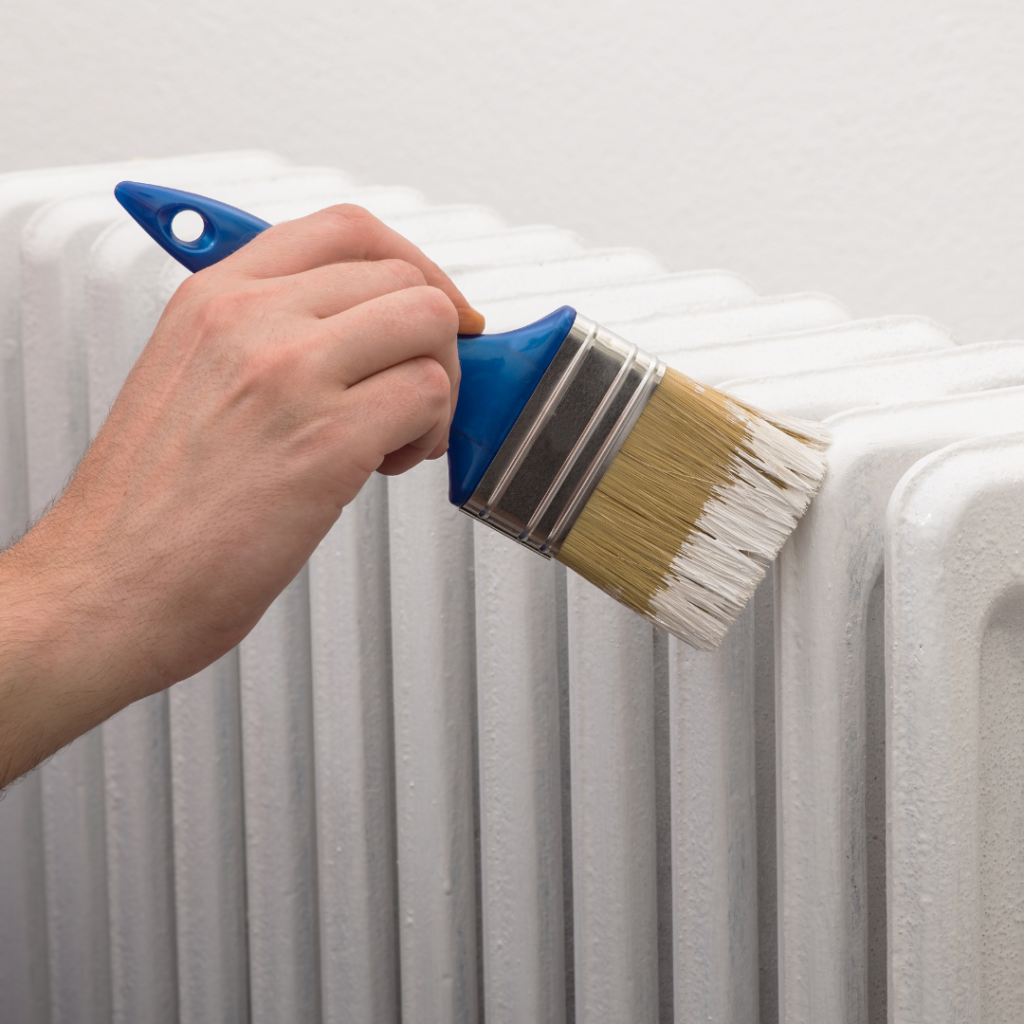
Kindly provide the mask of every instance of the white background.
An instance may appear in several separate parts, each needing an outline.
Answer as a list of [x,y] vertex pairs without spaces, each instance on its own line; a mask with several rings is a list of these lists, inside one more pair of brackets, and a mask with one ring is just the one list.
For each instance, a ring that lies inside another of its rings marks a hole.
[[0,170],[251,146],[272,148],[299,162],[337,165],[367,183],[405,183],[421,188],[435,201],[478,201],[495,206],[514,222],[550,222],[576,229],[588,243],[647,246],[674,269],[722,266],[745,273],[761,291],[824,290],[848,303],[855,314],[926,313],[953,327],[966,341],[1024,335],[1024,4],[1007,0],[647,0],[641,2],[562,0],[377,0],[343,3],[326,0],[33,0],[0,6]]

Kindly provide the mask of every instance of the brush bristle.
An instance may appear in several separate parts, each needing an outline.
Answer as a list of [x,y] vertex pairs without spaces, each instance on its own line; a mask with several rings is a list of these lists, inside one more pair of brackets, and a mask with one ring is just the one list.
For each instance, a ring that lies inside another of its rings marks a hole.
[[742,609],[818,489],[825,472],[826,432],[817,424],[767,414],[669,369],[568,535],[556,558],[660,627],[701,650],[714,650]]

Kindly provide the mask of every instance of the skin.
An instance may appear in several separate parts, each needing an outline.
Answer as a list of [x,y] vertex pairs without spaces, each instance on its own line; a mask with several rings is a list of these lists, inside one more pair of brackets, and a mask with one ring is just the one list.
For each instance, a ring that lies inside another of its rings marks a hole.
[[460,380],[455,335],[480,333],[484,321],[438,267],[409,242],[358,207],[340,206],[269,229],[226,260],[189,278],[172,299],[65,492],[46,515],[0,559],[0,788],[119,710],[198,671],[239,643],[298,571],[373,471],[394,475],[444,453]]

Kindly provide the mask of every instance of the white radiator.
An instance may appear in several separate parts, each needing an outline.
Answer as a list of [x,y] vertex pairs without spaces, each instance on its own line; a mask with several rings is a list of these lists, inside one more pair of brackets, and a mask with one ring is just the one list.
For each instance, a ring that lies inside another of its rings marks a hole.
[[1013,1019],[1024,990],[1024,468],[1024,341],[962,346],[929,319],[904,315],[856,322],[835,300],[813,293],[763,297],[730,272],[670,273],[644,251],[585,248],[572,233],[549,227],[514,228],[481,206],[433,206],[410,188],[359,187],[333,169],[293,167],[270,153],[247,152],[0,175],[0,535],[10,539],[61,490],[183,273],[120,209],[110,192],[126,176],[205,192],[277,222],[344,200],[365,205],[440,261],[496,331],[520,325],[567,301],[690,374],[776,410],[830,420],[835,439],[825,488],[718,653],[702,655],[667,637],[572,575],[472,523],[447,504],[444,462],[370,483],[240,648],[189,681],[130,707],[9,789],[0,806],[0,1019],[21,1024],[280,1022],[457,1024],[864,1023]]

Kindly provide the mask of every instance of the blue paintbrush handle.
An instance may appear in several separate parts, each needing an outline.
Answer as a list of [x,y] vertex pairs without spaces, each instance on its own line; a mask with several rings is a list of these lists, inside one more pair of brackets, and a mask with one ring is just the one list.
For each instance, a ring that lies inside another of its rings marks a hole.
[[[459,338],[459,356],[462,372],[460,394],[451,427],[449,449],[449,499],[461,507],[473,493],[572,326],[577,313],[570,307],[564,306],[535,323],[508,333]],[[237,208],[199,195],[166,187],[125,181],[116,186],[115,195],[127,212],[171,255],[192,272],[202,270],[224,259],[271,225]],[[195,241],[185,241],[175,235],[172,226],[175,217],[186,210],[200,214],[205,228]]]
[[[225,258],[271,225],[249,213],[218,201],[184,191],[153,185],[124,181],[115,186],[115,197],[140,226],[161,246],[188,269],[194,272],[207,268]],[[204,221],[204,230],[195,241],[184,241],[174,234],[172,224],[177,214],[190,211],[198,213]]]

